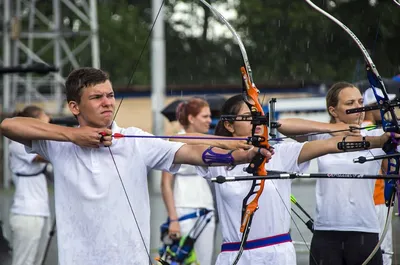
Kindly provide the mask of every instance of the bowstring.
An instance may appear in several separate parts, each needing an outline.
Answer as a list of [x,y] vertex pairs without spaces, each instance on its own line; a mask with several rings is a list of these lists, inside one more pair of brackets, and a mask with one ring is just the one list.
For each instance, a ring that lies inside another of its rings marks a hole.
[[[291,220],[292,220],[294,225],[306,247],[309,252],[311,257],[315,263],[316,264],[317,264],[316,259],[312,253],[310,247],[307,243],[304,236],[300,230],[300,229],[292,214],[282,197],[275,184],[273,180],[270,180],[278,195],[281,201],[284,206],[286,211],[289,215]],[[265,99],[266,95],[266,91],[264,94],[263,92],[263,97],[261,103],[262,107],[263,106]],[[299,218],[305,225],[305,223],[295,211],[291,208],[294,212]],[[292,185],[292,182],[289,184]]]
[[[313,260],[315,264],[319,264],[318,263],[315,258],[311,251],[311,249],[308,245],[296,222],[291,212],[288,208],[288,207],[282,197],[275,184],[273,180],[271,180],[271,182],[273,185],[281,201],[289,215],[291,220],[292,220],[294,225],[295,225],[296,229],[298,232],[310,254],[310,255]],[[292,185],[292,183],[289,184]]]
[[[139,233],[141,240],[146,252],[150,265],[152,264],[152,261],[150,253],[146,245],[146,243],[134,210],[132,204],[130,200],[125,186],[113,153],[110,146],[107,147],[109,151],[117,173],[123,190],[133,217]],[[165,0],[163,0],[159,8],[155,18],[151,26],[150,30],[148,34],[145,42],[142,48],[138,59],[134,65],[133,70],[131,74],[127,85],[126,86],[128,89],[131,84],[134,76],[136,72],[140,61],[144,53],[145,48],[146,48],[153,31],[155,25],[161,12],[163,5],[164,7]],[[119,110],[123,102],[124,96],[122,96],[115,113],[112,121],[112,125],[114,123]]]
[[[134,64],[132,73],[131,74],[127,85],[126,86],[127,90],[131,84],[133,80],[133,78],[137,70],[137,69],[148,43],[154,28],[160,14],[163,6],[164,6],[165,0],[162,0],[162,2],[159,8],[155,18],[151,26],[149,33],[146,38],[145,42],[142,48],[138,59],[135,64]],[[123,95],[119,103],[116,111],[114,115],[113,122],[115,121],[116,117],[124,99],[124,95]]]

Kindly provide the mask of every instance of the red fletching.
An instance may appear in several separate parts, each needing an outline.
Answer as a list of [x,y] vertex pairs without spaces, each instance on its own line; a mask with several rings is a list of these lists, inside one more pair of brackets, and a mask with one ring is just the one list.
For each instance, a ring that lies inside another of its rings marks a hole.
[[121,138],[125,137],[125,135],[118,133],[114,133],[113,136],[115,138]]

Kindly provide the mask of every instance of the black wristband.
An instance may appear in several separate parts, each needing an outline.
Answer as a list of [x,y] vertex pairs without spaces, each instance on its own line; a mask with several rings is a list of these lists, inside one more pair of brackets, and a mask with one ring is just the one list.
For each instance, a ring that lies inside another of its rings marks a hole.
[[362,149],[367,150],[370,146],[370,142],[366,141],[366,139],[364,135],[362,141],[346,142],[345,140],[347,136],[345,136],[342,141],[337,144],[337,148],[340,150],[342,150],[345,152],[348,150],[353,150]]

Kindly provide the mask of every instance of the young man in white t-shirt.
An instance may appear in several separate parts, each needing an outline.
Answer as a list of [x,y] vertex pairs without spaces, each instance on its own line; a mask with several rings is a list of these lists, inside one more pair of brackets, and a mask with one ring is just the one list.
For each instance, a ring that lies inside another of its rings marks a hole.
[[[25,145],[28,151],[37,153],[52,163],[54,167],[56,212],[58,223],[59,265],[74,265],[78,264],[93,265],[112,264],[127,265],[135,264],[139,265],[152,263],[149,255],[150,221],[149,198],[147,183],[147,174],[150,169],[155,169],[176,172],[180,164],[207,165],[203,160],[202,155],[207,152],[208,146],[202,145],[185,145],[181,143],[174,143],[158,139],[124,138],[113,141],[112,133],[120,133],[127,135],[150,135],[135,127],[121,128],[113,121],[115,106],[114,93],[108,75],[99,69],[89,68],[83,68],[72,71],[66,81],[66,93],[69,108],[80,124],[80,128],[68,128],[28,118],[5,119],[1,125],[3,135]],[[266,149],[237,150],[231,154],[219,148],[214,148],[212,152],[219,153],[212,163],[218,166],[219,156],[236,164],[247,163],[259,152],[269,160],[272,154]]]

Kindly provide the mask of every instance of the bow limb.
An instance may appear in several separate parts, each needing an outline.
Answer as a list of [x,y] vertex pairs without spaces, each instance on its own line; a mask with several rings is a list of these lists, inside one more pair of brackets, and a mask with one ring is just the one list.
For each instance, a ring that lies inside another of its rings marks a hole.
[[388,206],[388,210],[384,228],[381,233],[380,238],[376,246],[371,253],[367,258],[362,264],[363,265],[367,265],[378,251],[379,251],[380,247],[382,244],[384,240],[390,225],[391,221],[392,214],[393,212],[393,208],[392,204],[394,203],[395,197],[395,193],[393,193],[391,198],[390,200],[391,204]]
[[[253,81],[252,72],[245,47],[240,37],[235,30],[221,13],[212,6],[206,0],[199,0],[212,11],[214,15],[218,17],[227,27],[233,35],[236,40],[241,52],[244,66],[241,69],[243,81],[243,89],[242,93],[244,98],[245,103],[249,106],[251,112],[253,128],[252,129],[252,144],[257,147],[271,148],[268,142],[268,128],[265,123],[261,124],[257,124],[257,117],[264,117],[265,115],[261,105],[258,99],[259,91],[256,87]],[[233,265],[237,264],[243,252],[250,230],[253,217],[255,212],[258,208],[258,201],[263,191],[265,180],[254,180],[251,188],[247,196],[244,198],[242,208],[242,218],[240,230],[242,233],[240,248],[234,260]],[[248,167],[246,171],[255,175],[267,175],[267,172],[265,168],[266,160],[267,159],[258,153]],[[256,140],[254,138],[256,129],[258,125],[262,125],[263,127],[262,137]],[[252,198],[251,202],[247,202]]]
[[393,0],[394,3],[400,7],[400,2],[396,1],[398,0]]
[[[362,53],[365,59],[366,63],[367,76],[372,88],[378,104],[380,106],[381,112],[383,131],[400,131],[399,126],[396,119],[394,119],[396,116],[394,109],[394,107],[389,104],[390,102],[386,88],[384,83],[378,71],[367,50],[362,43],[354,33],[345,25],[339,20],[324,10],[319,7],[310,0],[305,0],[309,5],[319,12],[327,17],[332,21],[342,28],[354,41],[357,45]],[[385,118],[386,113],[389,113],[393,120],[389,121]],[[381,89],[383,93],[383,97],[376,92],[376,88]],[[354,113],[355,112],[365,111],[365,108],[360,108],[358,109],[354,109]],[[352,110],[348,110],[346,114],[353,113]]]
[[241,52],[244,66],[248,74],[250,83],[253,83],[252,71],[250,65],[248,57],[247,52],[243,43],[240,36],[232,26],[222,14],[210,4],[205,0],[198,0],[210,9],[216,17],[218,17],[222,23],[226,25],[228,29],[233,35],[236,40]]

